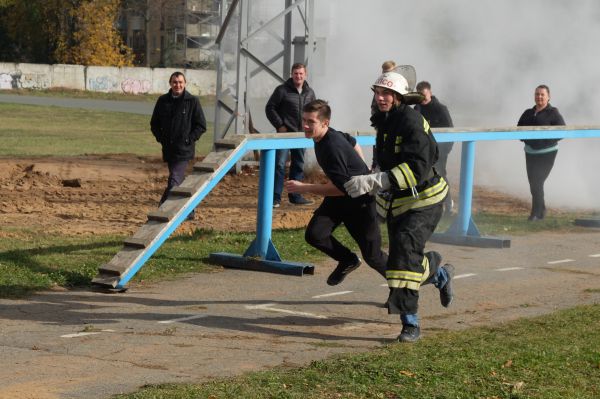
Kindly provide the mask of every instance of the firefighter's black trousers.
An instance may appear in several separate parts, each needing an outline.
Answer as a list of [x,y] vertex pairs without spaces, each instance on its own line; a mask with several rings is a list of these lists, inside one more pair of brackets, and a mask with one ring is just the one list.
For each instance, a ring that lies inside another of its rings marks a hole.
[[[443,213],[443,206],[441,202],[433,206],[420,210],[411,210],[387,221],[390,252],[389,253],[387,272],[387,276],[390,293],[388,301],[388,314],[416,314],[418,309],[419,287],[423,285],[431,283],[434,279],[441,261],[441,255],[435,251],[424,253],[426,243],[433,233]],[[425,268],[428,263],[428,270]]]
[[305,234],[306,241],[312,246],[323,252],[338,262],[352,262],[356,255],[348,248],[341,243],[332,235],[335,229],[343,222],[346,228],[359,247],[363,258],[366,263],[384,277],[387,263],[387,254],[381,250],[381,236],[375,209],[375,203],[373,197],[366,201],[353,200],[348,197],[327,197],[315,212],[307,227]]

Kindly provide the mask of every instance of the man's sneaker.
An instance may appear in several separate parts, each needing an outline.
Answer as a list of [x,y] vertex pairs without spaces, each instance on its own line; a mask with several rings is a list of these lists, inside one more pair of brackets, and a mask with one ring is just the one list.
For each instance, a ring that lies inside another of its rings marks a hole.
[[301,196],[296,196],[298,197],[290,197],[289,200],[291,204],[298,205],[310,205],[314,203],[314,201],[310,200],[307,199]]
[[403,325],[403,327],[401,333],[396,339],[400,342],[415,342],[419,340],[420,334],[420,328],[419,326],[409,325]]
[[450,264],[446,264],[442,267],[446,272],[448,278],[446,283],[440,290],[440,299],[442,306],[447,307],[452,303],[453,297],[452,281],[454,276],[454,266]]
[[280,201],[274,201],[273,204],[273,208],[279,208],[280,206]]
[[339,262],[337,266],[334,270],[329,276],[327,280],[327,284],[331,286],[337,285],[341,283],[349,273],[357,269],[361,264],[361,259],[355,256],[355,259],[349,262]]

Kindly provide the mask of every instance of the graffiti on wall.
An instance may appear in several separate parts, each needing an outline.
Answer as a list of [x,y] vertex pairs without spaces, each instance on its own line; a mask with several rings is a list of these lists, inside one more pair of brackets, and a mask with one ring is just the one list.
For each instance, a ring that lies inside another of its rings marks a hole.
[[51,85],[51,81],[49,75],[44,73],[23,73],[20,71],[16,71],[12,73],[0,73],[0,89],[48,89]]
[[4,73],[0,73],[0,89],[13,89],[13,78],[10,74]]
[[152,83],[148,80],[144,80],[128,78],[121,82],[121,88],[124,93],[133,94],[145,94],[149,93],[152,87]]
[[99,76],[97,77],[88,79],[87,89],[93,91],[101,91],[108,92],[117,91],[119,87],[119,81],[113,77],[109,76]]
[[100,76],[88,79],[88,85],[87,89],[92,91],[115,92],[120,90],[121,91],[128,94],[145,94],[150,92],[152,88],[152,84],[150,81],[143,79],[127,78],[123,80],[110,76]]
[[47,89],[51,87],[51,75],[44,73],[20,73],[18,85],[19,88],[28,89]]

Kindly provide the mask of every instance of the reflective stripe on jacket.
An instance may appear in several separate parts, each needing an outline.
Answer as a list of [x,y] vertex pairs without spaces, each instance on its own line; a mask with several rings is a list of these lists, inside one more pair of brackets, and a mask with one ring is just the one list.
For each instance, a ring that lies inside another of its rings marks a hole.
[[376,148],[378,163],[382,171],[388,172],[392,186],[389,190],[381,192],[377,195],[377,207],[378,213],[381,217],[392,218],[412,209],[416,209],[434,205],[443,201],[448,192],[447,182],[432,168],[438,157],[437,142],[432,134],[428,123],[421,114],[403,103],[386,113],[379,112],[372,116],[371,121],[377,131]]

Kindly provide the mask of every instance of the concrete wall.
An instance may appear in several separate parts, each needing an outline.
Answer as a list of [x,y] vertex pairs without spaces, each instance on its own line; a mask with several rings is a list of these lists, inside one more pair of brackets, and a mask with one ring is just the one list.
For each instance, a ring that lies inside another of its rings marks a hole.
[[[62,88],[106,92],[114,92],[136,94],[143,94],[148,93],[157,94],[166,93],[169,89],[168,79],[171,73],[180,69],[165,68],[101,67],[57,64],[53,65],[18,63],[0,63],[0,89],[6,90],[17,89],[37,89]],[[195,95],[216,95],[216,72],[211,70],[190,70],[180,70],[186,75],[188,91]]]

